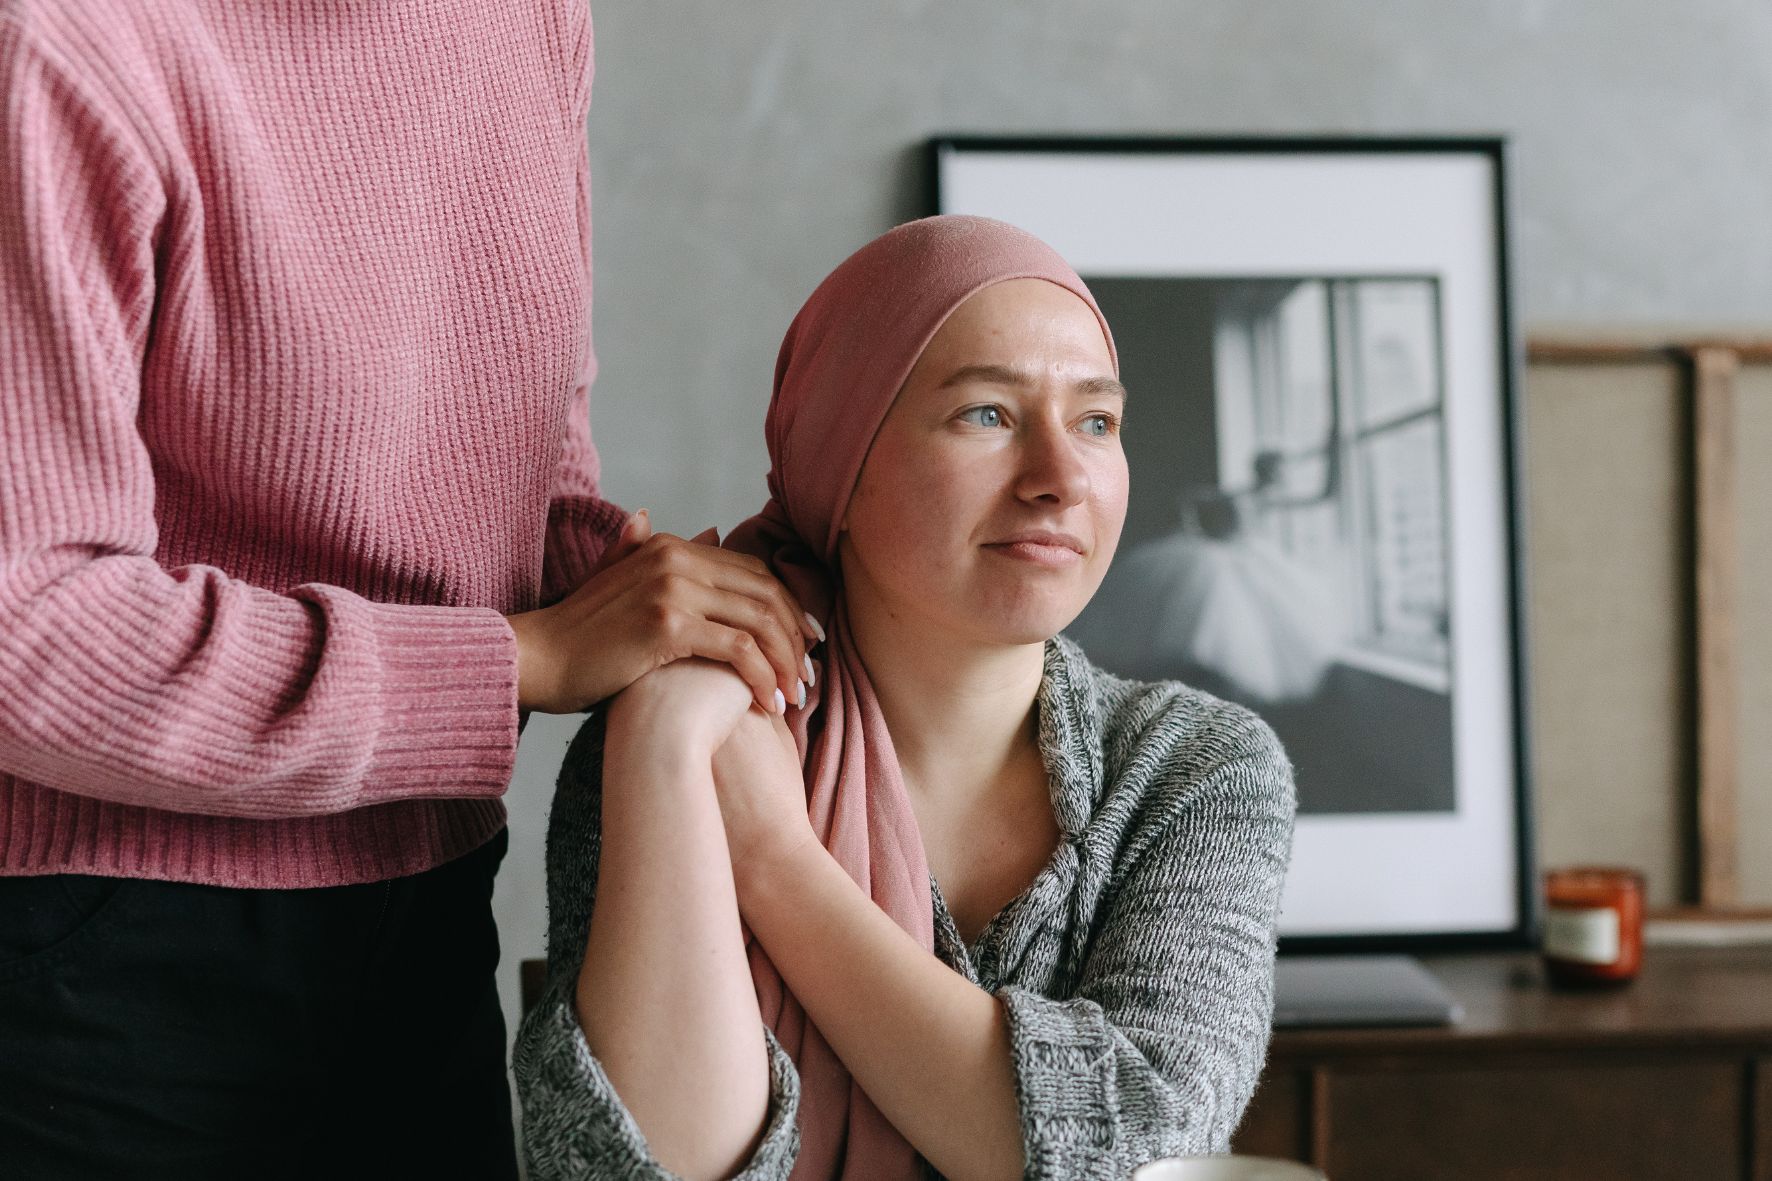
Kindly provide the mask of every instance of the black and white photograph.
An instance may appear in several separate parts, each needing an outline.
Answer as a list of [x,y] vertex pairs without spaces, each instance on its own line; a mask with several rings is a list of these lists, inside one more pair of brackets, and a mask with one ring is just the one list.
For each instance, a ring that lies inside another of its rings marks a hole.
[[1253,279],[1128,279],[1091,276],[1090,285],[1116,329],[1124,381],[1140,393],[1126,444],[1140,483],[1115,562],[1104,586],[1068,632],[1107,668],[1133,679],[1179,679],[1260,711],[1311,774],[1298,783],[1302,813],[1450,812],[1454,804],[1446,561],[1442,360],[1436,284],[1432,277]]

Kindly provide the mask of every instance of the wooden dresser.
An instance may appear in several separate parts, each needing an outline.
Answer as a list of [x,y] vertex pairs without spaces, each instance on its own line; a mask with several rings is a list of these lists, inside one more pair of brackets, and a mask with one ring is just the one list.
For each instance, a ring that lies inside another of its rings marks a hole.
[[1335,1181],[1737,1181],[1772,1181],[1772,946],[1725,949],[1650,947],[1639,979],[1619,991],[1568,993],[1548,988],[1535,955],[1497,954],[1422,957],[1466,1009],[1460,1025],[1442,1029],[1281,1031],[1275,1035],[1265,1076],[1234,1143],[1236,1151],[1309,1161]]

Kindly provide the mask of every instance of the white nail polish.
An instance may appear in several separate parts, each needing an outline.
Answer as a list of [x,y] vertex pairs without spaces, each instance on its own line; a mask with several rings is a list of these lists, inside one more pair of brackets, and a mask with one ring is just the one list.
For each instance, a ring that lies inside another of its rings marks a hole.
[[798,693],[797,708],[805,708],[807,697],[807,686],[804,680],[797,681]]
[[816,671],[808,653],[803,655],[803,663],[806,673],[806,680],[809,685],[816,685]]
[[784,695],[780,689],[776,688],[773,692],[773,700],[775,711],[778,715],[785,715],[786,708]]
[[803,612],[803,616],[813,631],[818,641],[823,643],[826,639],[826,634],[822,626],[817,619],[808,612]]

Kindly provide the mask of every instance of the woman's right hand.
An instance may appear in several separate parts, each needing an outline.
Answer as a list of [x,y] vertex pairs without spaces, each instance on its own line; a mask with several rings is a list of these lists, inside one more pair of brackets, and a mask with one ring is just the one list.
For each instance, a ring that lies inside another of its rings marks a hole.
[[796,703],[807,667],[806,651],[817,638],[816,626],[758,558],[720,548],[712,529],[693,540],[653,533],[644,509],[632,517],[578,590],[552,606],[507,617],[518,642],[518,706],[550,713],[575,713],[622,690],[657,668],[695,656],[729,665],[749,687],[758,706],[767,712],[785,713],[782,703]]

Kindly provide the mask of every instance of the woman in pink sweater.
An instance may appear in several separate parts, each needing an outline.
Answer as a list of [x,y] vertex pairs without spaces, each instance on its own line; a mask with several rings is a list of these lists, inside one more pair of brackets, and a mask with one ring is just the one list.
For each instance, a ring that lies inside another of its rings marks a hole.
[[696,654],[733,664],[769,710],[798,698],[813,624],[758,560],[660,535],[600,497],[586,399],[592,376],[587,140],[592,35],[584,0],[283,5],[212,0],[0,0],[0,1046],[0,1158],[9,1176],[514,1176],[489,902],[522,708],[576,712],[666,662]]

